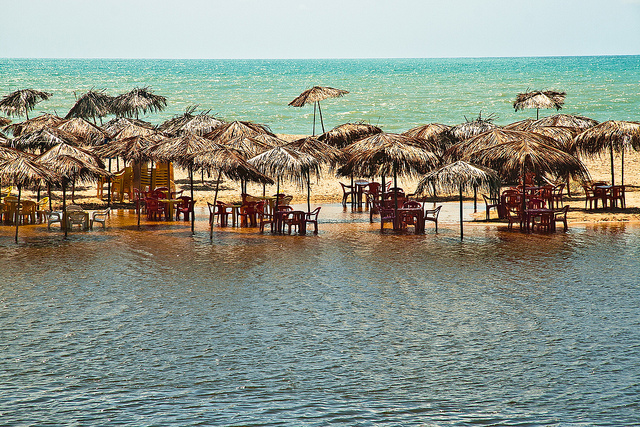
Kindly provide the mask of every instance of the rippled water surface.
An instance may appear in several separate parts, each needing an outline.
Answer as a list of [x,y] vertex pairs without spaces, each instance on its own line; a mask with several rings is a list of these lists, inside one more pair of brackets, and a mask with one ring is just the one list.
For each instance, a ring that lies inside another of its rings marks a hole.
[[115,212],[106,231],[74,232],[66,239],[42,226],[23,227],[19,245],[12,244],[12,229],[0,226],[0,252],[3,262],[0,326],[0,425],[312,425],[638,425],[640,385],[640,228],[630,225],[574,226],[566,233],[532,236],[483,225],[466,225],[464,243],[459,242],[455,204],[446,207],[438,235],[429,227],[425,235],[380,233],[378,223],[370,225],[366,214],[345,212],[339,206],[324,206],[319,236],[262,236],[254,230],[216,228],[211,241],[201,214],[193,237],[184,223],[146,224],[138,231],[128,210]]

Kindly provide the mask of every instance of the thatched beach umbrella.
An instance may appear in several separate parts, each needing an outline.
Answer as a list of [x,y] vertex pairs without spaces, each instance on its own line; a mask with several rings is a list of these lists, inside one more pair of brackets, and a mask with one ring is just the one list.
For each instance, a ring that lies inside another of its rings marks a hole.
[[566,93],[562,92],[547,90],[549,91],[530,91],[518,94],[513,104],[515,111],[527,108],[535,108],[537,113],[535,119],[539,119],[539,109],[542,108],[546,109],[555,108],[556,110],[560,110],[565,101]]
[[382,129],[376,126],[364,123],[345,123],[334,128],[316,137],[321,141],[338,148],[343,148],[356,141],[378,133],[382,133]]
[[[308,154],[312,156],[322,163],[328,164],[333,169],[339,163],[345,160],[345,156],[344,152],[313,137],[305,137],[286,144],[286,147],[291,148],[300,152]],[[308,212],[311,212],[310,203],[310,177],[308,174],[306,183],[307,187],[307,202]]]
[[492,115],[486,118],[482,118],[481,113],[477,118],[471,121],[465,118],[465,122],[454,126],[450,130],[450,134],[458,141],[464,141],[475,136],[498,128],[493,122],[494,119]]
[[[364,176],[368,177],[381,176],[393,176],[394,185],[397,189],[397,175],[411,176],[421,173],[425,173],[436,167],[441,159],[434,153],[425,149],[417,139],[398,134],[382,132],[355,142],[343,149],[349,158],[345,165],[339,170],[339,174],[346,176]],[[397,199],[395,206],[397,210]]]
[[144,87],[140,88],[136,87],[129,92],[116,96],[111,103],[112,112],[119,116],[132,117],[138,118],[140,111],[144,114],[149,112],[153,113],[163,111],[167,104],[167,100],[164,96],[153,94],[148,87]]
[[439,155],[442,156],[449,147],[457,142],[451,133],[452,126],[437,123],[428,124],[419,126],[402,133],[404,135],[411,137],[417,138],[424,141],[425,147],[431,151],[435,152]]
[[[18,207],[20,204],[21,194],[21,190],[23,186],[33,185],[42,181],[50,182],[54,182],[58,179],[55,173],[28,155],[21,155],[0,161],[0,181],[16,186],[18,189]],[[16,216],[15,220],[16,224],[15,237],[15,242],[18,243],[19,218]]]
[[558,114],[541,118],[534,121],[530,124],[531,128],[534,128],[542,126],[559,126],[578,129],[582,131],[586,130],[598,124],[598,121],[587,117],[577,115],[565,114]]
[[62,143],[77,146],[81,145],[81,142],[73,135],[63,130],[56,128],[50,128],[46,127],[30,133],[23,133],[18,137],[14,138],[12,141],[14,147],[21,150],[38,150],[43,151]]
[[173,136],[178,136],[184,133],[190,133],[202,136],[212,131],[223,124],[225,122],[212,116],[211,116],[208,111],[200,113],[196,115],[193,114],[197,106],[189,106],[185,111],[185,113],[176,116],[166,121],[158,127],[159,130]]
[[[147,135],[134,136],[116,140],[111,142],[107,145],[95,149],[96,154],[103,158],[121,157],[125,160],[137,165],[138,170],[137,173],[138,177],[137,188],[140,189],[140,179],[141,163],[150,159],[148,152],[149,148],[165,139],[165,135],[158,133]],[[137,207],[138,221],[138,227],[140,227],[140,210],[139,203]]]
[[329,87],[314,86],[313,88],[306,90],[288,104],[289,106],[302,107],[309,103],[314,103],[314,110],[313,131],[312,136],[315,136],[315,125],[316,105],[319,112],[323,133],[325,132],[324,127],[321,108],[320,107],[320,101],[330,98],[340,97],[349,93],[348,91]]
[[[136,119],[124,117],[118,117],[109,121],[100,127],[110,138],[115,139],[118,134],[125,128],[131,125],[135,125],[134,129],[137,127],[141,128],[145,128],[151,130],[155,130],[155,126],[148,122]],[[130,136],[135,136],[133,135],[127,135]]]
[[53,94],[48,92],[40,91],[33,89],[21,89],[7,95],[0,100],[0,111],[2,111],[9,116],[21,116],[23,113],[28,121],[28,112],[32,110],[35,106],[35,105],[43,100],[47,100]]
[[[273,184],[273,180],[266,176],[246,160],[240,151],[213,142],[214,148],[205,150],[198,153],[193,157],[194,168],[199,168],[216,171],[218,172],[216,182],[214,200],[213,204],[216,206],[220,180],[223,174],[229,179],[254,182],[266,184]],[[210,225],[210,238],[213,238],[213,220]]]
[[210,132],[205,134],[204,137],[220,144],[224,144],[233,139],[239,137],[254,137],[260,134],[268,134],[275,137],[275,136],[266,125],[245,121],[232,121],[234,122],[225,123]]
[[11,124],[11,120],[9,118],[1,117],[0,115],[0,127],[6,126],[10,124]]
[[53,114],[46,113],[39,116],[20,122],[12,124],[6,127],[6,130],[11,132],[15,138],[27,133],[32,133],[47,128],[54,128],[63,123],[64,119]]
[[[511,132],[511,138],[495,145],[467,154],[463,160],[467,160],[488,167],[497,171],[504,177],[521,176],[523,184],[523,193],[526,193],[526,183],[525,176],[527,172],[532,172],[538,175],[549,173],[559,176],[572,175],[583,179],[589,175],[586,168],[579,159],[555,147],[554,140],[546,136],[530,132],[504,131]],[[526,198],[523,197],[523,212],[526,207]]]
[[460,237],[463,241],[463,191],[473,188],[474,192],[477,188],[486,187],[490,193],[499,191],[500,185],[500,179],[496,171],[480,166],[474,165],[464,161],[459,160],[444,166],[425,175],[419,182],[416,192],[418,194],[422,194],[426,193],[428,188],[435,189],[444,192],[450,192],[459,191],[460,211]]
[[104,144],[107,137],[106,133],[100,128],[82,118],[77,117],[65,121],[58,125],[57,128],[66,132],[76,137],[83,145],[90,146],[96,146]]
[[621,181],[624,186],[624,151],[632,147],[638,151],[640,148],[640,123],[636,122],[620,121],[609,120],[599,124],[588,129],[576,136],[575,141],[579,151],[584,154],[591,156],[596,155],[606,150],[610,152],[611,172],[611,184],[614,185],[614,170],[613,153],[614,151],[622,153]]
[[[182,135],[172,138],[167,138],[157,144],[150,147],[146,150],[149,157],[156,162],[173,162],[188,169],[190,183],[190,196],[193,201],[194,199],[193,172],[194,158],[199,153],[211,151],[222,148],[218,144],[192,133],[183,133]],[[191,215],[191,230],[194,234],[195,215]]]
[[112,105],[114,98],[106,94],[104,89],[100,90],[94,90],[92,89],[79,97],[73,107],[69,111],[65,117],[65,119],[80,118],[87,120],[92,119],[94,124],[96,124],[96,118],[101,118],[112,113]]

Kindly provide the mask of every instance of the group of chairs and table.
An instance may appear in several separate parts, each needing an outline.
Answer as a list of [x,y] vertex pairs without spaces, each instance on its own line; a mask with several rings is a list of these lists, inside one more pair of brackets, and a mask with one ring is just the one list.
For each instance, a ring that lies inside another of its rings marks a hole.
[[166,187],[158,187],[153,190],[147,190],[142,192],[136,188],[133,189],[133,200],[136,210],[140,209],[142,213],[146,213],[147,219],[157,221],[161,220],[170,221],[179,220],[181,215],[185,221],[189,221],[194,212],[195,201],[189,196],[184,196],[182,191],[171,191]]
[[314,225],[314,233],[318,234],[318,216],[321,208],[317,207],[311,211],[296,210],[291,206],[292,196],[283,194],[271,196],[254,196],[247,194],[242,194],[242,201],[235,203],[226,203],[219,200],[214,204],[208,202],[210,224],[218,222],[221,227],[234,226],[259,228],[260,232],[264,232],[265,227],[269,225],[272,233],[284,233],[286,228],[288,235],[294,231],[301,235],[306,233],[308,224]]
[[364,180],[357,180],[351,185],[340,182],[343,191],[342,204],[345,208],[349,199],[351,199],[351,203],[359,207],[365,206],[369,211],[370,222],[373,222],[374,216],[379,214],[381,222],[381,229],[384,229],[385,223],[391,223],[394,230],[405,230],[412,225],[416,234],[425,233],[426,222],[433,222],[437,233],[439,215],[442,206],[436,206],[432,209],[428,209],[426,204],[413,199],[414,194],[406,194],[402,188],[391,187],[390,182],[383,185],[377,182],[371,182]]
[[3,191],[0,206],[0,218],[5,225],[14,225],[17,223],[22,225],[33,224],[42,224],[46,223],[50,231],[52,224],[59,223],[62,229],[72,230],[75,225],[80,229],[85,230],[93,229],[94,224],[97,223],[106,229],[106,220],[110,212],[110,208],[102,210],[88,211],[84,210],[81,206],[73,204],[67,206],[64,211],[55,211],[49,209],[49,197],[44,197],[36,201],[27,199],[21,199],[18,203],[18,197],[11,194],[11,188]]

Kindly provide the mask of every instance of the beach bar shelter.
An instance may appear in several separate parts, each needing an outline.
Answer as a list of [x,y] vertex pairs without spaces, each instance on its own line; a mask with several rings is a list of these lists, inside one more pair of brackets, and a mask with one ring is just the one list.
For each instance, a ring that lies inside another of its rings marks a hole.
[[416,193],[420,195],[427,193],[427,189],[436,189],[442,192],[459,192],[460,212],[460,238],[462,241],[464,236],[463,227],[463,192],[470,189],[474,190],[484,187],[491,193],[498,192],[500,188],[500,179],[496,171],[460,160],[442,167],[425,175],[419,182]]

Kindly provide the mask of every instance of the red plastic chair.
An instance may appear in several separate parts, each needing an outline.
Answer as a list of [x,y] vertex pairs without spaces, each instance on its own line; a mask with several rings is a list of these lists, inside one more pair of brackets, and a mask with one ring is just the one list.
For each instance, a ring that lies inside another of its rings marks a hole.
[[158,220],[166,218],[166,212],[164,203],[160,203],[157,198],[146,198],[146,204],[147,218],[150,220]]
[[352,186],[344,184],[345,183],[340,182],[343,192],[342,204],[345,208],[346,206],[346,202],[348,197],[351,196],[352,198],[355,193],[354,189]]
[[218,200],[215,205],[214,205],[209,202],[207,202],[208,207],[210,215],[209,218],[209,225],[213,224],[216,216],[218,216],[220,225],[222,227],[226,227],[228,224],[228,218],[232,213],[226,205],[226,204]]
[[321,209],[321,207],[316,207],[313,211],[305,213],[305,218],[304,220],[306,224],[313,224],[314,226],[314,234],[318,234],[318,215]]
[[189,196],[181,196],[178,198],[182,201],[176,205],[176,219],[177,221],[182,213],[185,221],[190,221],[190,215],[194,215],[194,209],[195,201]]

